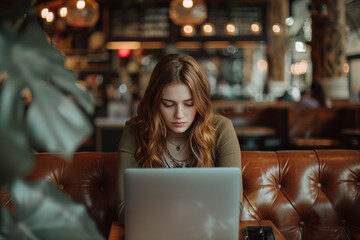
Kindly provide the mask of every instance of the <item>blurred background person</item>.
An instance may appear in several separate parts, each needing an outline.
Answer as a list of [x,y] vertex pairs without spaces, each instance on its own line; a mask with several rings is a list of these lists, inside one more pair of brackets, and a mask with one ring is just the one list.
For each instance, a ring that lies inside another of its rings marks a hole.
[[301,99],[300,100],[297,104],[298,107],[311,108],[317,108],[322,107],[331,108],[332,106],[332,102],[328,96],[326,94],[322,86],[319,82],[313,81],[311,87],[308,92],[302,95]]

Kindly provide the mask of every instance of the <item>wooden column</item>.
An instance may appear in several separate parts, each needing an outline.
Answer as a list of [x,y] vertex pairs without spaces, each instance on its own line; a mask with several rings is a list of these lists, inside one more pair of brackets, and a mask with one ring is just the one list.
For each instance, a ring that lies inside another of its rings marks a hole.
[[[267,14],[268,16],[268,41],[268,46],[269,76],[269,80],[280,81],[284,81],[285,77],[285,63],[286,41],[286,31],[285,20],[289,15],[289,0],[272,0],[267,2],[269,6]],[[280,26],[280,33],[275,33],[272,31],[272,27],[275,23]]]
[[311,43],[312,51],[311,55],[313,68],[313,81],[318,81],[322,83],[327,93],[334,98],[346,98],[347,91],[347,80],[343,68],[346,59],[345,42],[345,35],[344,31],[345,27],[345,0],[312,0],[311,8],[312,26],[312,39]]

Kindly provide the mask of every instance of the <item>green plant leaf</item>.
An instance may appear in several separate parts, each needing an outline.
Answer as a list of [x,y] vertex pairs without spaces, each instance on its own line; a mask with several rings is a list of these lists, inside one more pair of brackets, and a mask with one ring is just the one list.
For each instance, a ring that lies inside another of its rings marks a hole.
[[[93,221],[89,216],[84,206],[74,202],[68,198],[57,189],[50,182],[43,180],[31,183],[26,182],[18,178],[9,188],[9,193],[15,207],[17,214],[15,222],[16,226],[12,224],[7,224],[7,228],[2,232],[7,232],[11,229],[16,232],[21,232],[30,239],[50,239],[54,240],[73,239],[85,239],[89,240],[96,239],[105,239],[98,231],[96,226]],[[9,214],[2,214],[5,218],[10,219]]]
[[28,132],[33,144],[34,144],[40,148],[43,147],[51,152],[56,153],[69,157],[75,149],[85,137],[91,134],[91,126],[87,118],[73,102],[70,98],[65,96],[60,92],[47,83],[41,83],[35,82],[31,84],[35,95],[34,102],[29,106],[27,126]]
[[16,36],[16,32],[14,28],[11,26],[11,22],[9,21],[0,21],[0,54],[1,52],[0,59],[0,74],[2,74],[6,69],[8,61],[9,53],[9,43],[10,43],[14,40]]
[[[0,92],[0,128],[17,133],[13,140],[22,140],[13,146],[19,147],[18,151],[29,150],[31,145],[39,150],[58,153],[68,159],[86,137],[90,135],[93,129],[88,115],[93,114],[94,106],[90,96],[86,91],[76,84],[76,75],[64,67],[64,57],[56,48],[49,44],[42,29],[34,17],[29,16],[18,32],[10,22],[5,20],[0,22],[0,49],[6,50],[0,57],[0,71],[6,71],[9,76]],[[33,98],[26,115],[21,93],[26,87],[31,91]],[[0,159],[9,163],[9,159]]]
[[94,109],[93,104],[91,101],[90,95],[76,84],[76,78],[75,74],[64,67],[64,57],[59,50],[49,44],[38,22],[30,18],[26,25],[20,34],[12,48],[11,56],[14,63],[10,73],[12,72],[21,70],[24,79],[32,90],[34,82],[43,82],[46,80],[52,82],[54,86],[58,87],[67,94],[73,96],[86,111],[90,114],[92,114]]
[[0,188],[4,187],[5,184],[11,182],[18,177],[25,175],[34,165],[34,158],[32,154],[27,151],[23,144],[27,144],[26,143],[25,135],[23,134],[17,129],[12,130],[11,133],[0,128],[0,142],[6,145],[6,150],[1,148],[0,153]]
[[34,163],[33,155],[29,153],[30,149],[28,140],[25,134],[26,130],[24,124],[25,120],[24,118],[23,103],[20,97],[20,92],[24,86],[23,82],[17,81],[13,81],[10,76],[0,90],[0,142],[3,143],[0,147],[0,187],[2,187],[16,178],[21,176],[30,170]]
[[31,239],[30,237],[26,236],[26,234],[17,226],[16,221],[13,216],[7,208],[3,206],[0,206],[0,240],[15,239],[20,240],[24,240]]

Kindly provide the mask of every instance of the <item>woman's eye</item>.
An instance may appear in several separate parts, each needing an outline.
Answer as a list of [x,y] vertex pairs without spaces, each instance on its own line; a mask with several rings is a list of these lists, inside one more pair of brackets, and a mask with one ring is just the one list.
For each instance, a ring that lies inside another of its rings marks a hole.
[[169,104],[163,103],[164,107],[168,108],[174,106],[174,104]]
[[183,105],[190,107],[194,106],[194,104],[192,103],[187,103]]

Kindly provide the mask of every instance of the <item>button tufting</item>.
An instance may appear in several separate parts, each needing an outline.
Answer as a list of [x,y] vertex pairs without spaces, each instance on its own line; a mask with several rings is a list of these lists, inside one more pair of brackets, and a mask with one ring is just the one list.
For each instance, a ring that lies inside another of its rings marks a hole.
[[356,185],[359,186],[360,186],[360,182],[357,182]]
[[346,224],[346,220],[345,219],[341,219],[340,222],[341,225],[345,225]]
[[104,188],[102,186],[100,189],[100,192],[104,192]]
[[57,187],[59,190],[63,190],[64,188],[65,187],[61,184],[58,184]]
[[317,183],[316,187],[317,186],[319,188],[323,187],[322,186],[321,183]]
[[300,221],[299,224],[300,227],[306,226],[305,225],[304,221]]
[[277,189],[281,189],[282,185],[281,187],[281,184],[277,184],[276,187]]

